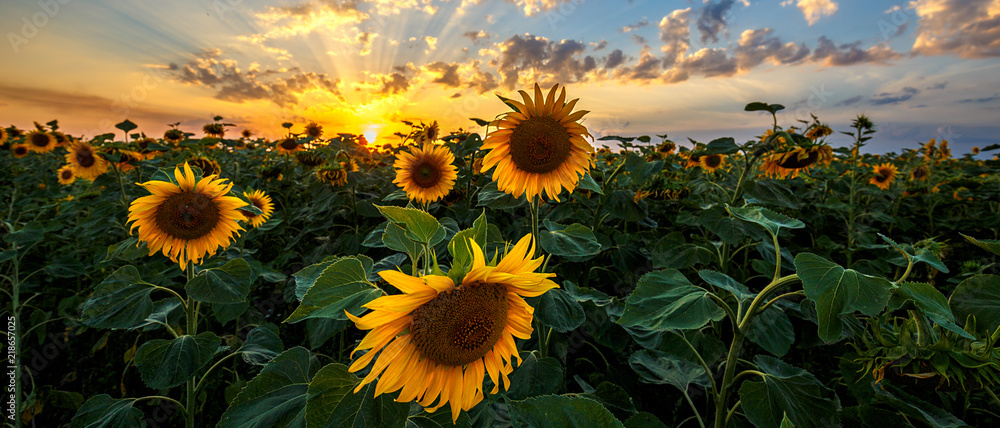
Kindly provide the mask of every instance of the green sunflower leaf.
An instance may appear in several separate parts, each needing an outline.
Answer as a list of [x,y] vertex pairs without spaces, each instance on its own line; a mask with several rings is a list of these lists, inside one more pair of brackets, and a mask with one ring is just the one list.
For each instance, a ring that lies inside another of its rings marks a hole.
[[876,316],[887,306],[891,283],[881,278],[865,275],[851,269],[846,269],[817,255],[809,253],[800,253],[795,258],[796,271],[802,283],[807,298],[816,304],[817,316],[819,325],[818,334],[823,341],[831,342],[839,339],[843,328],[843,322],[839,316],[859,311],[870,316]]
[[520,401],[506,399],[510,412],[511,424],[516,428],[540,427],[593,428],[618,427],[624,428],[623,424],[618,420],[602,405],[598,402],[587,398],[552,395],[545,395]]
[[446,234],[445,230],[437,219],[426,212],[416,209],[391,206],[374,206],[390,221],[404,228],[406,237],[416,242],[428,245],[433,246],[445,239]]
[[189,281],[185,288],[188,296],[199,302],[225,304],[233,304],[245,302],[250,291],[255,276],[253,270],[244,259],[233,259],[221,267],[208,269],[202,271]]
[[989,240],[983,239],[983,240],[975,238],[962,234],[965,239],[971,243],[996,255],[1000,255],[1000,240]]
[[317,372],[318,362],[311,352],[302,347],[295,347],[283,352],[265,365],[258,375],[248,382],[233,400],[219,422],[216,428],[264,428],[277,426],[299,428],[306,427],[306,408],[309,383]]
[[109,428],[141,426],[143,415],[141,411],[133,407],[137,399],[115,399],[106,394],[94,395],[80,406],[71,422],[70,428]]
[[301,303],[284,322],[294,323],[311,318],[325,318],[341,320],[347,319],[344,310],[348,311],[357,316],[363,311],[362,305],[383,295],[383,291],[367,280],[372,267],[371,260],[366,257],[367,265],[357,258],[349,257],[339,259],[327,266],[303,295]]
[[975,317],[977,328],[982,332],[992,332],[1000,328],[1000,276],[992,275],[976,275],[960,283],[950,297],[949,304],[957,319],[961,322],[967,319],[970,315]]
[[645,329],[659,331],[673,329],[683,330],[700,328],[710,321],[720,321],[726,313],[708,296],[709,292],[703,288],[692,285],[680,272],[674,269],[649,272],[641,278],[632,294],[627,298],[623,316],[616,322],[625,327],[640,327]]
[[158,339],[148,341],[138,348],[135,354],[135,363],[145,384],[151,388],[158,389],[170,388],[181,384],[195,376],[196,373],[210,361],[219,349],[221,342],[218,336],[211,332],[205,332],[195,336],[185,335],[170,340]]
[[154,285],[142,281],[138,271],[134,266],[128,265],[119,269],[105,279],[84,304],[82,310],[82,323],[92,327],[116,329],[130,329],[143,325],[145,320],[153,311],[153,304],[150,294],[154,289]]
[[804,427],[825,427],[840,426],[839,416],[840,402],[835,392],[825,386],[811,373],[783,362],[773,357],[759,355],[753,360],[764,374],[763,381],[745,381],[738,390],[747,419],[756,427],[767,427],[779,428],[786,415],[795,426]]
[[[331,363],[320,369],[308,384],[305,401],[305,423],[309,428],[368,427],[402,427],[406,423],[410,405],[406,403],[398,403],[392,398],[397,394],[383,394],[376,397],[374,392],[376,383],[372,382],[354,394],[354,389],[362,380],[348,371],[348,367],[338,363]],[[447,421],[451,423],[450,413]],[[442,410],[437,413],[448,413]]]

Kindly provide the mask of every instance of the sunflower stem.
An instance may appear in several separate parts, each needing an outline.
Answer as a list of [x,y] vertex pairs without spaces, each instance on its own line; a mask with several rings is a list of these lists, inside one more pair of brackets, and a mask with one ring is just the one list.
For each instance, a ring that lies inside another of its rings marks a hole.
[[[193,377],[186,381],[185,410],[186,428],[194,428],[195,424],[195,399],[196,379]],[[197,328],[196,313],[196,306],[194,300],[188,295],[186,309],[186,324],[187,322],[186,335],[195,336]],[[195,277],[195,266],[192,262],[186,269],[187,284]]]
[[537,258],[541,251],[540,245],[538,244],[539,230],[539,223],[538,214],[540,202],[540,195],[535,195],[529,205],[531,224],[532,239],[534,242],[535,251],[531,258]]

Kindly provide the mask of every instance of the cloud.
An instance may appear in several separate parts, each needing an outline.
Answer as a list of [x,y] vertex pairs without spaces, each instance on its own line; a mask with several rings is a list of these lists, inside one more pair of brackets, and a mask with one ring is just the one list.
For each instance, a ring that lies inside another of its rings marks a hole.
[[485,72],[480,69],[479,61],[474,61],[471,66],[471,69],[474,70],[473,75],[467,79],[466,87],[475,90],[479,95],[500,87],[496,77],[491,73]]
[[558,8],[563,3],[568,3],[574,0],[507,0],[505,2],[514,4],[520,8],[526,16],[532,16],[540,12],[546,12],[550,10]]
[[726,25],[725,16],[730,9],[734,5],[734,0],[724,0],[717,2],[710,2],[703,8],[697,22],[697,27],[701,35],[700,41],[705,45],[710,41],[714,43],[718,41],[718,34],[724,31]]
[[660,50],[665,54],[664,63],[664,67],[669,67],[678,59],[684,56],[690,44],[690,35],[689,20],[690,8],[685,9],[676,10],[665,16],[661,20],[658,26],[660,33],[660,39],[663,44]]
[[783,43],[779,37],[772,35],[773,31],[770,27],[761,29],[745,30],[741,35],[738,45],[735,49],[735,55],[740,71],[747,71],[769,60],[776,65],[790,64],[800,62],[807,58],[810,52],[809,48],[802,44],[796,44],[792,42]]
[[608,42],[607,41],[603,39],[598,42],[590,42],[589,45],[594,49],[591,49],[595,52],[603,49],[607,47],[608,46]]
[[836,103],[835,106],[838,107],[842,107],[854,105],[863,100],[864,96],[859,95],[841,101]]
[[356,39],[358,44],[361,45],[361,49],[359,53],[360,56],[368,56],[371,52],[371,47],[372,43],[375,38],[379,37],[379,34],[375,33],[362,32],[357,35]]
[[[802,13],[810,26],[816,23],[821,18],[825,16],[831,16],[837,12],[839,6],[836,1],[830,0],[797,0],[796,6]],[[796,0],[786,0],[781,3],[782,7],[790,5]]]
[[527,34],[513,36],[498,44],[499,52],[497,68],[502,80],[502,86],[513,90],[518,84],[519,79],[523,73],[525,79],[551,83],[558,82],[564,83],[580,81],[586,73],[596,67],[596,62],[592,57],[590,61],[581,57],[586,51],[587,45],[579,41],[571,40],[551,41],[544,37]]
[[628,33],[650,25],[652,24],[648,20],[644,19],[635,24],[630,24],[623,27],[618,30],[623,33]]
[[845,44],[837,45],[825,36],[821,36],[818,40],[819,44],[814,50],[810,60],[815,62],[822,63],[828,66],[840,66],[851,65],[861,63],[872,63],[887,64],[889,60],[898,59],[901,55],[885,45],[876,45],[864,50],[859,48],[861,41]]
[[288,38],[293,36],[310,34],[314,31],[356,25],[370,18],[368,14],[359,10],[357,0],[351,0],[340,2],[333,0],[302,3],[287,6],[271,7],[255,15],[262,23],[264,28],[269,28],[266,32],[250,36],[246,38],[252,42],[259,43],[265,40],[276,38]]
[[458,87],[462,84],[458,72],[459,64],[455,63],[446,63],[438,61],[429,64],[423,67],[427,71],[438,74],[439,76],[430,82],[440,84],[446,87]]
[[909,100],[920,93],[920,91],[914,87],[906,86],[901,91],[894,93],[888,93],[886,92],[877,94],[870,99],[869,103],[873,105],[895,105]]
[[919,55],[933,55],[956,54],[964,58],[980,58],[1000,56],[1000,6],[996,1],[986,0],[917,0],[910,3],[910,8],[914,9],[918,17],[914,43],[911,53]]
[[394,72],[388,75],[384,75],[376,76],[379,86],[374,93],[386,95],[399,94],[407,91],[411,85],[409,81],[402,73]]
[[625,80],[648,81],[660,77],[662,59],[653,54],[649,46],[644,46],[640,53],[640,57],[636,65],[632,67],[622,67],[616,74],[617,78]]
[[936,83],[926,88],[928,90],[936,90],[945,89],[949,82],[947,81],[941,81],[943,82]]
[[435,37],[431,36],[425,36],[424,39],[428,46],[428,51],[432,51],[436,49],[437,40],[439,40]]
[[463,36],[470,39],[477,47],[480,43],[480,41],[484,41],[488,40],[491,36],[485,31],[481,30],[479,31],[469,31],[464,33]]
[[339,90],[340,80],[331,78],[324,73],[304,72],[299,68],[271,70],[273,69],[260,70],[258,66],[252,64],[249,70],[242,70],[235,60],[221,58],[222,51],[216,49],[201,52],[182,66],[171,62],[168,67],[175,80],[186,84],[205,87],[216,90],[215,98],[226,101],[238,103],[257,100],[267,100],[281,106],[297,103],[299,95],[306,91],[316,89],[326,91],[343,102],[344,98]]
[[960,103],[974,103],[978,104],[985,103],[990,103],[1000,101],[1000,94],[995,94],[989,97],[973,98],[969,98],[958,101]]
[[626,58],[623,52],[619,49],[615,49],[606,57],[604,67],[606,69],[613,69],[621,65],[625,62]]

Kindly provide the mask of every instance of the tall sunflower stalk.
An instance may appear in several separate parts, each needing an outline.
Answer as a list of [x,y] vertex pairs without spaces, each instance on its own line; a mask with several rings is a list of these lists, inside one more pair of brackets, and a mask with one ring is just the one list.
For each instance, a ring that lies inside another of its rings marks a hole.
[[864,143],[874,137],[870,136],[875,133],[874,124],[864,115],[862,114],[857,116],[850,126],[855,130],[851,132],[842,132],[843,134],[851,136],[855,139],[851,155],[851,159],[849,209],[847,220],[847,237],[848,243],[845,249],[846,263],[846,267],[850,267],[852,263],[855,240],[855,235],[854,230],[856,221],[860,214],[855,208],[860,158],[860,149],[865,145]]

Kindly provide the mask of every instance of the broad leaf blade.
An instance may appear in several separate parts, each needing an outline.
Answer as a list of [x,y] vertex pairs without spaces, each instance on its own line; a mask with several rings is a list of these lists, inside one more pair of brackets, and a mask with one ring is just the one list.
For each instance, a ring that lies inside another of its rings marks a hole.
[[726,314],[708,295],[708,290],[692,285],[678,270],[670,269],[651,272],[641,278],[632,294],[627,298],[624,313],[617,323],[628,328],[635,326],[650,330],[689,329],[699,328],[711,321],[720,321]]
[[796,271],[803,284],[806,296],[816,304],[819,325],[818,334],[823,341],[831,342],[839,339],[843,328],[840,316],[858,311],[870,316],[878,315],[887,304],[891,285],[887,280],[862,274],[851,269],[846,269],[817,255],[809,253],[800,253],[795,258]]

